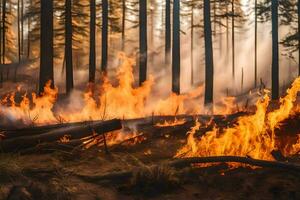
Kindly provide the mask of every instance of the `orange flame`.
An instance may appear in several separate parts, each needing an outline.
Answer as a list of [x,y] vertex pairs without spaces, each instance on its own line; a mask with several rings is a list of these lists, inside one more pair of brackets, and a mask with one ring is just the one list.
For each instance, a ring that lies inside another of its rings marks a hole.
[[158,123],[154,126],[159,127],[167,127],[181,125],[185,123],[187,121],[184,119],[179,119],[175,118],[175,120],[170,121],[166,120],[162,123]]
[[[107,77],[104,77],[101,86],[98,91],[94,92],[90,90],[81,95],[84,103],[80,108],[66,105],[59,107],[57,105],[54,113],[53,109],[57,100],[58,88],[51,88],[50,82],[45,85],[44,93],[38,96],[34,92],[29,97],[26,93],[20,103],[15,103],[15,93],[5,97],[1,101],[0,111],[10,118],[15,120],[19,120],[26,124],[51,124],[63,121],[68,122],[98,120],[117,118],[125,119],[138,118],[155,115],[199,114],[206,110],[201,106],[200,99],[203,95],[203,87],[201,86],[185,94],[180,95],[172,94],[168,97],[164,99],[155,100],[155,98],[151,98],[153,95],[152,87],[154,83],[154,78],[150,75],[148,80],[140,87],[133,87],[134,81],[133,68],[134,60],[127,57],[122,53],[120,53],[120,59],[122,63],[116,74],[117,80],[117,84],[113,84]],[[230,104],[234,104],[233,97],[224,104],[224,108],[218,108],[220,114],[229,114],[235,111]]]
[[[287,95],[280,100],[280,108],[267,114],[267,110],[270,100],[271,99],[266,94],[263,99],[258,101],[256,105],[257,109],[255,114],[248,116],[239,117],[237,124],[233,127],[229,128],[222,132],[220,128],[214,128],[214,130],[208,132],[200,139],[195,138],[194,135],[195,130],[199,129],[199,123],[196,121],[196,126],[192,128],[187,139],[187,144],[178,151],[175,157],[211,156],[249,156],[253,158],[269,160],[273,160],[271,153],[273,150],[277,149],[274,129],[279,126],[281,122],[289,117],[292,112],[293,106],[296,100],[297,94],[300,89],[300,78],[297,78],[290,89],[287,91]],[[290,154],[298,150],[300,139],[293,147],[288,154]]]

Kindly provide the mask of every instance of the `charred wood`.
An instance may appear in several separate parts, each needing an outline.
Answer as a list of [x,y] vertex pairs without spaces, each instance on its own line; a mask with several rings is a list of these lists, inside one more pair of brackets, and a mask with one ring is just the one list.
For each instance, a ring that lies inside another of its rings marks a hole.
[[61,138],[66,135],[70,136],[71,139],[78,139],[90,136],[95,132],[101,134],[112,131],[121,129],[122,127],[121,120],[116,119],[112,120],[94,123],[85,125],[80,125],[55,129],[42,134],[29,136],[25,136],[4,140],[0,142],[0,149],[4,152],[10,152],[28,148],[33,147],[39,144],[47,142],[52,142],[57,141]]

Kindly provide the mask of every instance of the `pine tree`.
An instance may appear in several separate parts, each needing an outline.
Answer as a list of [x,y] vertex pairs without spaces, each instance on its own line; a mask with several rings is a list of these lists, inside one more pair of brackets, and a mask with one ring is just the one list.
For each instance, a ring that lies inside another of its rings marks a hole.
[[48,81],[51,81],[53,87],[54,83],[53,64],[53,1],[47,1],[41,0],[41,32],[40,54],[40,76],[39,91],[41,94],[44,90],[44,87]]
[[178,94],[180,94],[180,60],[181,62],[180,55],[180,0],[174,0],[173,13],[173,38],[172,57],[172,92]]
[[139,69],[140,67],[139,74],[139,85],[141,85],[146,81],[147,77],[147,59],[148,55],[147,48],[148,44],[147,46],[147,1],[145,0],[139,0],[139,43],[140,47],[139,56]]
[[72,18],[72,0],[65,0],[65,50],[66,70],[66,91],[68,95],[72,90],[74,86],[73,77],[73,44],[72,46],[73,42],[72,35],[73,37]]
[[211,20],[211,16],[210,11],[211,13],[210,6],[210,0],[204,0],[204,28],[205,48],[205,105],[206,105],[210,106],[213,102],[213,94],[214,72],[213,53],[212,39]]

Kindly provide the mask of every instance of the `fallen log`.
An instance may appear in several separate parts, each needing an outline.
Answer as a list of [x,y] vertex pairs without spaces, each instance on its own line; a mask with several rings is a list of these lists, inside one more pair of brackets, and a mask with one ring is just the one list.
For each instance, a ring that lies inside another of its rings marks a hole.
[[[154,128],[150,125],[154,125],[158,123],[162,123],[165,121],[171,121],[175,119],[175,118],[179,120],[183,119],[187,122],[193,122],[197,117],[199,121],[204,124],[208,123],[211,119],[215,124],[221,124],[234,123],[234,120],[241,116],[245,115],[246,113],[241,112],[228,115],[188,115],[166,116],[154,116],[142,118],[134,119],[122,120],[122,124],[126,127],[139,127],[143,128],[148,127]],[[26,136],[32,136],[42,134],[56,129],[72,127],[79,126],[83,126],[91,124],[99,123],[102,121],[85,121],[83,122],[63,123],[55,124],[40,126],[34,126],[17,128],[15,127],[0,127],[1,135],[1,139],[9,139]],[[185,124],[174,126],[175,127],[180,127],[186,125]],[[160,127],[163,128],[165,127]]]
[[83,125],[78,125],[70,127],[65,127],[52,130],[42,134],[30,136],[25,136],[4,140],[0,142],[0,151],[5,152],[10,152],[28,148],[35,146],[41,143],[50,142],[54,142],[66,135],[70,136],[71,139],[78,139],[90,136],[95,132],[101,134],[112,131],[121,129],[122,127],[121,120],[114,119],[107,121],[99,122]]
[[[217,163],[237,163],[266,168],[278,169],[283,170],[290,170],[294,172],[300,172],[300,165],[298,164],[286,162],[271,161],[261,160],[245,157],[229,156],[220,156],[216,157],[201,157],[183,158],[175,159],[171,161],[165,163],[164,165],[171,167],[178,168],[183,168],[198,164]],[[80,178],[84,180],[92,182],[111,181],[123,179],[128,179],[132,177],[135,171],[140,169],[133,169],[135,170],[108,173],[101,175],[93,175],[93,176],[78,174],[73,174]]]
[[84,121],[82,122],[64,123],[47,125],[41,126],[36,126],[20,128],[2,128],[2,131],[3,139],[8,139],[25,136],[30,136],[37,135],[53,130],[62,128],[78,126],[82,126],[92,124],[99,123],[103,121]]
[[175,159],[167,164],[173,167],[186,167],[195,164],[216,163],[237,163],[266,168],[272,168],[286,170],[291,170],[295,171],[300,172],[300,165],[298,164],[288,162],[272,161],[263,160],[255,159],[247,157],[229,156],[217,156],[213,157],[199,157],[183,158]]
[[158,123],[162,123],[165,121],[171,121],[177,119],[177,120],[181,120],[183,119],[187,121],[192,121],[196,119],[198,119],[200,123],[204,124],[212,120],[216,123],[219,123],[232,121],[242,116],[248,115],[252,113],[242,112],[237,112],[239,113],[235,113],[227,115],[175,115],[177,116],[171,115],[165,115],[155,116],[157,115],[141,118],[123,120],[124,125],[130,127],[130,125],[145,124],[150,124],[154,125]]

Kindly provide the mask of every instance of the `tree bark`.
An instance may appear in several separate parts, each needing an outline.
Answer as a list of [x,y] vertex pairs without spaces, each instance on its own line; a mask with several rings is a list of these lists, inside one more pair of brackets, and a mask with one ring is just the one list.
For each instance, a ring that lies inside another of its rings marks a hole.
[[278,37],[278,0],[272,0],[272,44],[272,100],[278,100],[279,98],[279,56]]
[[181,60],[180,55],[180,0],[174,0],[173,13],[173,39],[172,58],[172,92],[178,94],[180,94],[180,63]]
[[95,0],[90,0],[90,43],[89,48],[90,46],[89,57],[89,81],[90,83],[94,83],[95,82],[96,64],[96,25],[96,4]]
[[214,72],[213,54],[212,37],[211,25],[210,6],[210,1],[208,0],[204,0],[204,29],[205,49],[205,105],[211,105],[213,102]]
[[41,34],[40,55],[40,72],[39,89],[39,93],[42,93],[44,91],[44,87],[48,81],[51,81],[52,87],[54,86],[53,60],[53,1],[48,1],[42,0],[41,3]]
[[139,24],[140,22],[139,29],[139,43],[140,47],[139,54],[139,85],[141,86],[147,79],[147,56],[148,58],[147,45],[147,0],[139,0]]
[[107,65],[108,47],[108,0],[102,0],[102,50],[101,67],[101,71],[104,73],[108,72],[107,71]]
[[66,71],[66,93],[69,94],[72,90],[74,86],[73,77],[73,63],[72,38],[73,34],[72,21],[72,0],[65,0],[65,51]]

